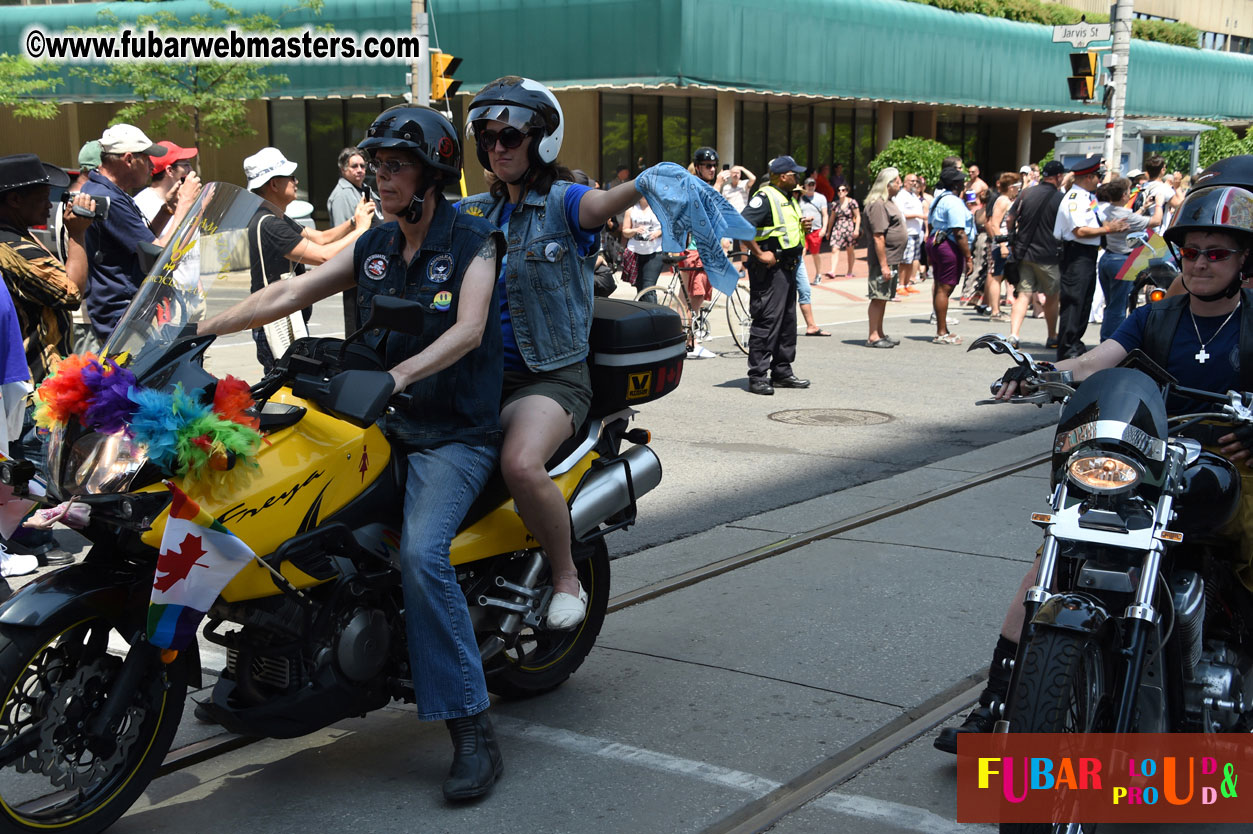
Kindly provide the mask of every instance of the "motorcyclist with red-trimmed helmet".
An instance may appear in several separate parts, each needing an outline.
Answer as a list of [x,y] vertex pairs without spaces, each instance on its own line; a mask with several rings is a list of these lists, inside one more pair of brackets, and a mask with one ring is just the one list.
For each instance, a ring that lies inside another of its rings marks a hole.
[[[1185,386],[1210,391],[1253,390],[1253,290],[1241,289],[1242,279],[1253,271],[1253,188],[1246,175],[1253,173],[1252,157],[1227,159],[1198,176],[1198,185],[1186,195],[1164,236],[1176,252],[1182,267],[1179,294],[1135,310],[1109,339],[1081,356],[1056,363],[1056,370],[1070,372],[1077,383],[1100,370],[1118,365],[1132,350],[1141,349]],[[955,753],[959,733],[990,732],[996,719],[996,704],[1005,702],[1011,671],[1004,661],[1014,659],[1025,613],[1021,601],[1037,574],[1038,560],[1027,573],[1007,612],[989,671],[989,683],[976,708],[959,728],[945,728],[934,741],[938,749]],[[1236,520],[1240,527],[1227,532],[1239,541],[1244,563],[1236,571],[1247,587],[1253,590],[1253,541],[1243,530],[1253,530],[1253,471],[1249,469],[1253,432],[1246,429],[1205,439],[1231,461],[1244,464],[1243,504]],[[1018,392],[1025,373],[1017,366],[1005,374],[997,398],[1008,399]],[[1209,409],[1174,395],[1167,402],[1168,412],[1177,414]]]
[[585,616],[586,599],[572,558],[569,510],[560,491],[547,474],[544,464],[585,418],[592,398],[587,360],[594,291],[590,254],[595,253],[601,225],[640,200],[632,180],[603,192],[573,183],[570,172],[557,162],[566,121],[558,98],[539,81],[508,75],[489,83],[472,99],[467,110],[466,138],[474,144],[479,162],[497,178],[490,191],[461,200],[460,211],[485,218],[506,233],[508,252],[497,281],[506,362],[501,417],[505,432],[501,457],[501,470],[521,516],[548,556],[554,594],[545,618],[549,629],[573,629]]
[[443,115],[428,108],[404,105],[381,112],[358,147],[368,152],[383,211],[399,219],[370,229],[356,243],[297,280],[275,282],[200,326],[198,332],[223,334],[272,321],[312,303],[350,289],[357,291],[359,324],[368,318],[376,298],[397,297],[419,302],[420,333],[373,332],[364,340],[381,355],[398,391],[409,393],[415,407],[387,415],[382,425],[397,452],[406,455],[408,471],[399,559],[402,578],[409,652],[418,714],[421,720],[444,720],[453,739],[454,759],[442,792],[452,802],[485,796],[502,771],[502,759],[487,712],[490,703],[469,612],[449,556],[452,536],[497,464],[500,430],[497,403],[502,382],[501,324],[495,308],[495,280],[504,248],[499,232],[485,220],[457,212],[443,198],[443,187],[459,178],[461,151],[456,131]]

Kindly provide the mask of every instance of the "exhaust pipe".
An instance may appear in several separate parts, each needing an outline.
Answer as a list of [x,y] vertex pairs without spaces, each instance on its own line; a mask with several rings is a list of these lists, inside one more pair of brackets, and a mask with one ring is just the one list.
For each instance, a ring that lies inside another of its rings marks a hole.
[[570,510],[573,535],[580,540],[611,516],[629,507],[632,503],[631,487],[635,499],[651,491],[660,483],[662,475],[661,463],[655,452],[647,445],[634,445],[621,455],[590,470],[571,499]]

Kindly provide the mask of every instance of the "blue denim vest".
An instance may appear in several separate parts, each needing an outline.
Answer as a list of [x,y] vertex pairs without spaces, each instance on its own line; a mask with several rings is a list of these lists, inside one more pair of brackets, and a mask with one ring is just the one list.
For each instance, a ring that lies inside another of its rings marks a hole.
[[[488,238],[497,232],[486,221],[457,213],[441,198],[435,204],[435,216],[420,249],[412,263],[405,265],[403,254],[405,240],[396,222],[385,223],[368,231],[355,243],[353,259],[358,281],[358,325],[369,317],[374,297],[387,294],[415,301],[421,305],[422,327],[418,336],[375,329],[364,336],[364,342],[380,353],[388,370],[429,346],[456,321],[465,270]],[[414,402],[411,411],[387,415],[381,424],[390,439],[409,449],[435,446],[452,441],[476,444],[498,443],[501,435],[499,416],[503,369],[500,322],[496,315],[488,315],[480,345],[449,367],[416,382],[405,389]],[[490,310],[497,310],[495,297]]]
[[[505,269],[505,282],[514,333],[522,359],[532,372],[550,371],[582,361],[587,357],[594,297],[592,261],[579,257],[575,240],[566,221],[564,201],[569,182],[560,181],[554,184],[546,196],[528,191],[511,215],[506,233],[508,254]],[[485,218],[497,226],[504,200],[496,200],[488,192],[463,199],[460,203],[461,213]]]

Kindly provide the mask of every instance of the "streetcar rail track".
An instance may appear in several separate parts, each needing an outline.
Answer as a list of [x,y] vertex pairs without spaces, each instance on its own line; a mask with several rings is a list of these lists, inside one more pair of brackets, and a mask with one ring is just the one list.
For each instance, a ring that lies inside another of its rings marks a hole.
[[[919,737],[977,699],[987,674],[974,674],[904,713],[765,797],[750,803],[737,813],[708,829],[705,834],[747,834],[766,830],[787,815]],[[613,613],[673,593],[767,559],[779,556],[817,542],[931,504],[962,492],[1021,472],[1048,461],[1051,455],[1045,453],[990,470],[920,495],[808,530],[610,598],[606,613]],[[267,737],[221,733],[169,751],[157,773],[158,778],[262,741]]]

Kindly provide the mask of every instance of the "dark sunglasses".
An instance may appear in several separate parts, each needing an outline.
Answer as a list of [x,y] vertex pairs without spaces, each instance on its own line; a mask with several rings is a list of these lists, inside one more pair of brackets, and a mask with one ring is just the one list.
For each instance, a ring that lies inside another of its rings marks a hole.
[[1180,257],[1186,261],[1194,261],[1202,257],[1212,263],[1228,261],[1233,255],[1243,251],[1238,249],[1216,248],[1201,249],[1193,247],[1184,247],[1179,249]]
[[519,147],[527,134],[512,127],[507,127],[500,131],[484,130],[478,134],[478,145],[481,150],[488,152],[494,149],[498,141],[506,149],[512,150]]
[[718,163],[710,162],[703,162],[701,163],[697,163],[697,167],[702,168],[715,168]]
[[401,161],[393,159],[387,160],[373,160],[367,163],[367,170],[371,173],[377,174],[381,172],[386,172],[389,176],[396,176],[402,169],[419,164],[413,161]]
[[841,187],[836,190],[839,192],[843,192],[847,193],[848,189],[843,187]]

